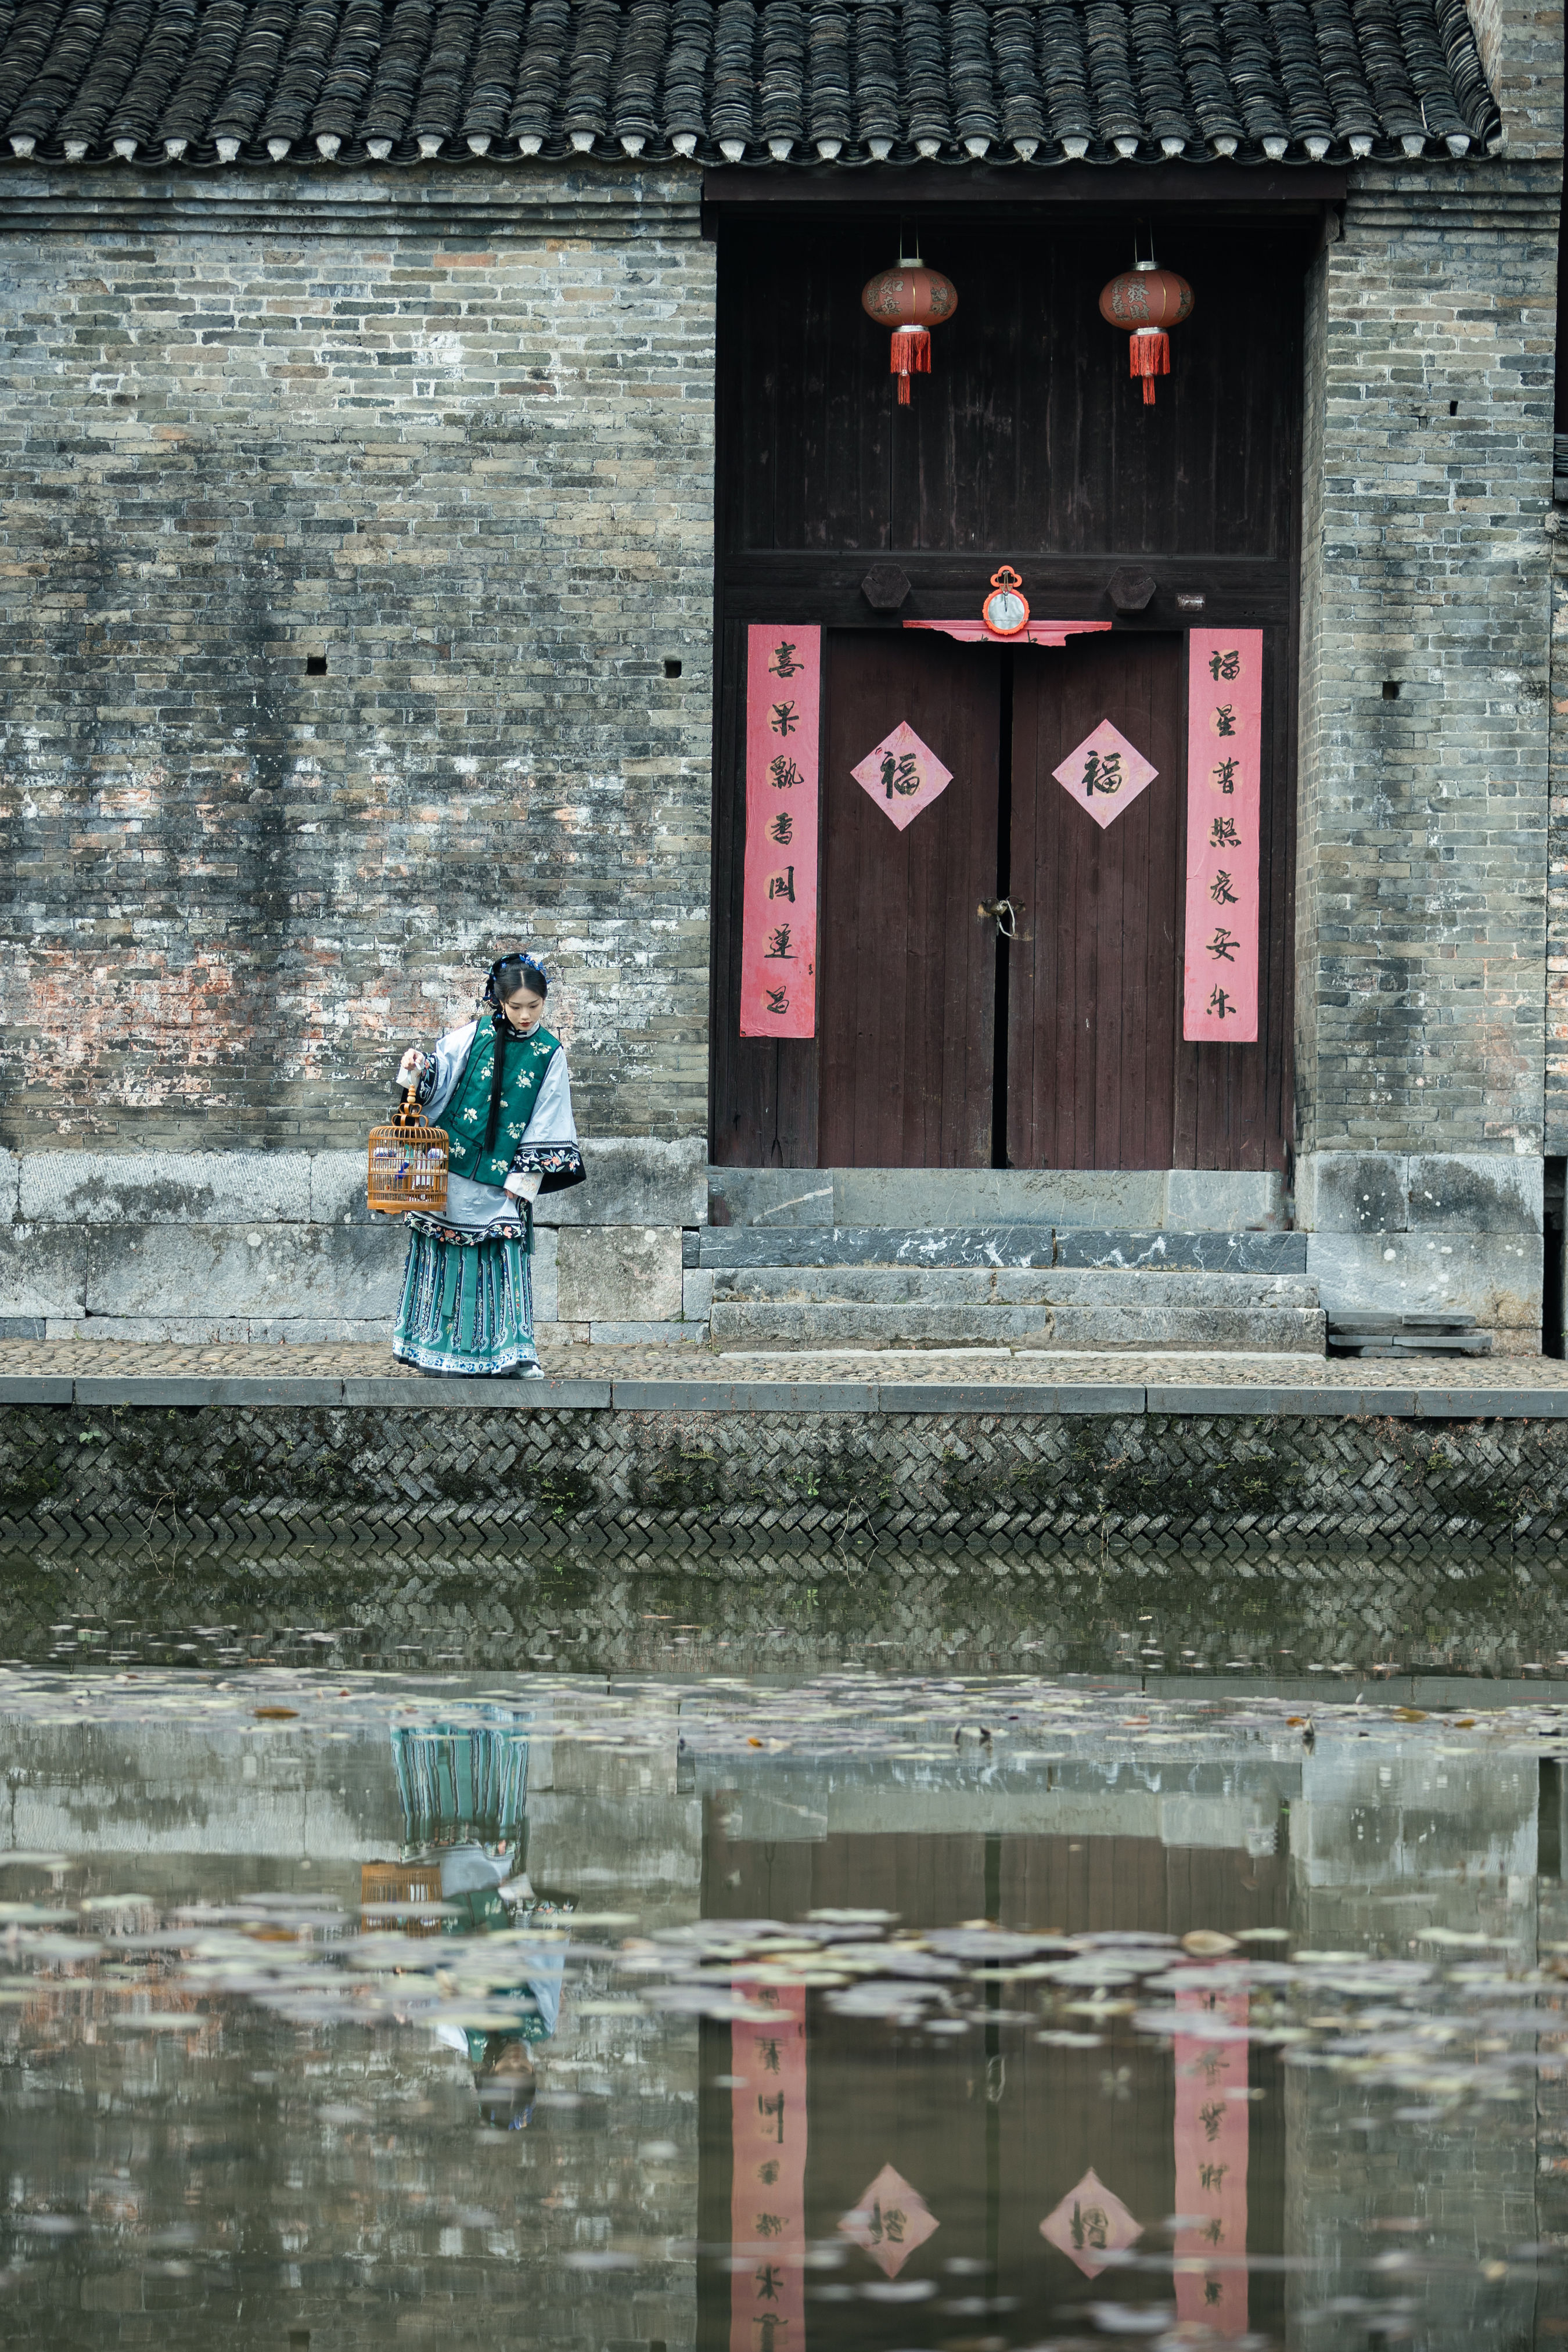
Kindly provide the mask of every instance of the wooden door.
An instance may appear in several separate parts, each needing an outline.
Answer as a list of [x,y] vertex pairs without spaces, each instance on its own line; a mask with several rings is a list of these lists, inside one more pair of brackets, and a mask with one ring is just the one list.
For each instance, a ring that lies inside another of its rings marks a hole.
[[[1180,1031],[1184,850],[1183,640],[1179,635],[1115,634],[1015,657],[1009,894],[1024,911],[1009,960],[1006,1132],[1011,1166],[1155,1170],[1174,1165],[1176,1052]],[[1158,772],[1134,799],[1104,793],[1093,805],[1114,814],[1100,825],[1079,789],[1067,790],[1053,772],[1106,720]]]
[[[825,658],[817,1131],[819,1166],[988,1167],[992,1161],[994,1083],[995,929],[976,910],[996,894],[1002,655],[932,633],[831,632]],[[905,805],[880,789],[869,793],[852,773],[903,721],[952,773],[952,781],[900,830],[891,818]]]

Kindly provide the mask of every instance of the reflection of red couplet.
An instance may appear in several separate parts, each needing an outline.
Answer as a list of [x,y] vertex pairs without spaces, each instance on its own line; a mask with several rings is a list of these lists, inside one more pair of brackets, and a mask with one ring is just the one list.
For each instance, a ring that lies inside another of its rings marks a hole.
[[816,1028],[821,628],[816,627],[752,625],[748,631],[745,778],[746,820],[742,909],[740,1033],[742,1036],[813,1037]]
[[1227,2024],[1237,2029],[1236,2039],[1179,2034],[1173,2039],[1175,2211],[1189,2223],[1174,2239],[1175,2290],[1178,2321],[1202,2322],[1221,2338],[1247,2333],[1248,2305],[1247,2252],[1249,2109],[1247,2099],[1247,1995],[1216,1996],[1196,1993],[1177,1995],[1176,2007],[1202,2017],[1210,2030]]
[[767,2021],[735,2021],[731,2028],[732,2117],[731,2242],[737,2264],[731,2274],[731,2352],[804,2352],[805,2178],[807,2143],[805,1990],[757,1985],[737,1977],[732,1989],[738,2000],[775,2012]]
[[1256,1042],[1258,1033],[1259,888],[1262,633],[1259,629],[1189,633],[1187,825],[1184,1036],[1187,1041]]

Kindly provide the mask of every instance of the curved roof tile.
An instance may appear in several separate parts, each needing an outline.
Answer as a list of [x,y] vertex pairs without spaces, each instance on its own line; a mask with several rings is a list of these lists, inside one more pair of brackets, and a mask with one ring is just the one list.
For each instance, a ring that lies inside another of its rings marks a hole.
[[1084,156],[1106,162],[1236,155],[1246,161],[1458,154],[1495,143],[1500,126],[1462,0],[0,0],[0,155],[208,163],[317,155],[345,164],[456,155],[668,159],[866,166],[922,159],[1043,166]]

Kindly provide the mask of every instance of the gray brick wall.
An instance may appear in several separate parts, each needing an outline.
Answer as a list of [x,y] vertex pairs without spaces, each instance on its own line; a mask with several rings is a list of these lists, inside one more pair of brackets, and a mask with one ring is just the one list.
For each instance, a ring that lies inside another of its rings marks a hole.
[[1563,34],[1563,11],[1559,0],[1466,0],[1481,59],[1502,117],[1500,152],[1519,161],[1556,158],[1562,154]]
[[1319,256],[1309,297],[1300,768],[1299,1125],[1301,1150],[1540,1152],[1543,1115],[1548,693],[1547,632],[1557,191],[1554,170],[1492,164],[1449,171],[1354,173],[1341,240]]
[[552,960],[585,1133],[694,1138],[705,1131],[714,257],[699,236],[697,173],[534,169],[517,175],[8,173],[0,206],[8,248],[0,310],[0,660],[5,887],[0,1135],[17,1150],[356,1146],[385,1102],[398,1048],[466,1013],[496,940],[536,940]]

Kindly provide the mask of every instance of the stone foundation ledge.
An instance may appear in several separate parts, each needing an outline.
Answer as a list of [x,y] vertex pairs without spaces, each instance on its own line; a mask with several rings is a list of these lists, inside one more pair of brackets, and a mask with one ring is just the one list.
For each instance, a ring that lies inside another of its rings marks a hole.
[[[372,1215],[366,1206],[363,1152],[96,1153],[68,1150],[0,1156],[0,1334],[13,1339],[89,1335],[107,1340],[174,1343],[382,1341],[389,1337],[401,1287],[407,1238],[400,1220]],[[592,1344],[639,1344],[705,1338],[711,1275],[683,1266],[683,1237],[706,1221],[705,1147],[699,1141],[604,1138],[584,1141],[589,1181],[539,1202],[533,1269],[536,1320],[542,1332]]]
[[1330,1317],[1349,1312],[1463,1314],[1493,1333],[1494,1354],[1537,1354],[1542,1343],[1544,1261],[1543,1160],[1509,1150],[1483,1153],[1320,1151],[1303,1154],[1297,1168],[1296,1221],[1307,1230],[1307,1270]]

